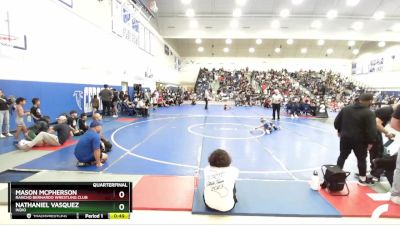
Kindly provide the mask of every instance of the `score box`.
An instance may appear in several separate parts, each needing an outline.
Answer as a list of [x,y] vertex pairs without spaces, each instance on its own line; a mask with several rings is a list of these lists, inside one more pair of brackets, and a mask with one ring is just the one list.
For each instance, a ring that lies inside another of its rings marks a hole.
[[40,219],[45,218],[58,219],[109,219],[111,215],[124,215],[121,219],[128,217],[132,207],[132,184],[128,182],[63,182],[22,182],[18,183],[9,183],[9,213],[11,213],[11,218],[20,219]]

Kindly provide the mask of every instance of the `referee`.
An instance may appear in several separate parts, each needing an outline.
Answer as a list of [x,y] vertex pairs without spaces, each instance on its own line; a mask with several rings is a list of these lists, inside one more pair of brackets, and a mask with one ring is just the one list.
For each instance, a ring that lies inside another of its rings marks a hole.
[[334,126],[337,131],[340,138],[340,154],[337,161],[337,165],[341,168],[343,168],[346,160],[353,150],[357,159],[359,174],[358,184],[364,186],[373,183],[372,179],[366,179],[367,163],[367,159],[368,151],[373,147],[371,146],[375,143],[377,131],[375,115],[369,108],[372,104],[374,95],[365,93],[359,97],[359,101],[342,109],[335,119]]
[[275,120],[277,113],[277,117],[279,121],[280,119],[280,112],[281,104],[283,100],[283,96],[280,94],[278,90],[275,90],[274,93],[271,98],[273,111],[273,120]]

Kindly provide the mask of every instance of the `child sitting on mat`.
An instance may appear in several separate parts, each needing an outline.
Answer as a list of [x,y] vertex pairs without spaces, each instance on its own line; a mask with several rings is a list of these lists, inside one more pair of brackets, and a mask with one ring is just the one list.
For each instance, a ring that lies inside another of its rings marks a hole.
[[264,129],[265,133],[269,134],[276,130],[281,129],[273,123],[269,121],[268,121],[264,118],[263,117],[261,118],[260,119],[261,126],[254,128],[257,129],[263,128]]
[[210,165],[204,168],[204,191],[203,196],[205,204],[208,208],[218,211],[223,212],[227,212],[233,209],[237,203],[236,194],[235,182],[239,175],[239,170],[231,165],[231,159],[229,155],[226,151],[221,149],[217,149],[209,156],[208,160]]

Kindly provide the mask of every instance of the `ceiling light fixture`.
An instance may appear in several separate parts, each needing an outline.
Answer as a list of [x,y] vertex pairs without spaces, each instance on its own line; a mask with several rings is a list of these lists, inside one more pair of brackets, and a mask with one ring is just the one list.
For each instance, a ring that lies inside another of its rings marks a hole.
[[277,47],[277,49],[276,47],[274,51],[276,52],[274,53],[280,53],[281,52],[281,48]]
[[385,12],[383,11],[377,11],[373,14],[373,18],[376,20],[382,20],[385,16]]
[[381,48],[386,46],[386,43],[384,41],[380,41],[379,43],[378,41],[378,47],[382,47]]
[[331,54],[333,53],[333,49],[332,48],[328,48],[330,49],[327,49],[326,54],[330,55]]
[[306,54],[308,51],[308,49],[306,48],[301,48],[301,52],[302,54]]
[[293,5],[298,5],[302,4],[304,0],[293,0],[291,1]]
[[328,19],[332,19],[336,18],[338,14],[337,10],[330,10],[326,13],[328,14],[326,15]]
[[186,16],[189,17],[194,17],[195,15],[195,13],[193,9],[191,8],[189,9],[187,9],[185,13]]
[[311,24],[311,28],[316,29],[320,29],[322,26],[322,22],[319,20],[314,20]]
[[288,45],[292,45],[294,42],[294,40],[293,39],[289,39],[286,41]]
[[200,47],[202,46],[198,47],[198,52],[203,52],[204,51],[204,47]]
[[353,49],[352,53],[355,55],[358,55],[359,53],[359,49]]
[[262,44],[262,39],[256,39],[256,44],[258,45]]
[[223,52],[228,53],[229,52],[229,48],[225,47],[224,49],[223,47]]
[[353,7],[357,5],[360,1],[361,0],[346,0],[346,5],[349,6]]
[[289,17],[290,13],[290,10],[288,9],[283,9],[280,11],[280,15],[282,18],[286,18]]
[[325,43],[325,41],[321,39],[317,41],[317,45],[319,46],[323,46]]
[[244,6],[246,4],[247,0],[236,0],[236,4],[239,6]]
[[241,17],[242,13],[242,10],[239,8],[235,8],[237,9],[234,9],[232,14],[234,18],[235,17]]
[[354,31],[358,31],[362,30],[364,25],[363,22],[359,21],[357,21],[353,23],[351,27]]
[[272,27],[270,28],[276,29],[280,28],[280,24],[279,20],[273,20],[270,25]]
[[185,5],[186,5],[190,4],[192,0],[181,0],[181,3]]
[[191,20],[189,23],[190,28],[197,28],[198,26],[198,22],[195,20]]
[[232,19],[230,23],[230,27],[233,28],[238,28],[239,25],[238,20],[234,19]]
[[395,32],[400,32],[400,23],[395,23],[397,24],[394,24],[391,28],[392,31]]
[[196,44],[201,44],[202,42],[203,41],[199,38],[198,37],[195,41]]
[[229,38],[225,40],[225,43],[229,45],[232,44],[232,39]]
[[249,51],[250,53],[254,53],[255,52],[255,48],[251,47],[250,46]]
[[348,42],[348,46],[353,47],[354,46],[356,42],[353,40],[349,40]]

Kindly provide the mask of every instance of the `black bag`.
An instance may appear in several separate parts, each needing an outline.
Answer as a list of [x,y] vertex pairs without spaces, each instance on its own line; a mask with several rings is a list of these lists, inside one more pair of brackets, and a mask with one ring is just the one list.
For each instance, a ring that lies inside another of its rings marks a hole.
[[[323,165],[321,168],[323,176],[324,176],[324,181],[321,185],[321,188],[327,188],[329,192],[333,195],[341,196],[345,196],[349,195],[350,192],[348,186],[346,182],[347,177],[350,175],[350,172],[346,172],[336,165]],[[347,191],[344,193],[337,193],[342,191],[346,186]]]

